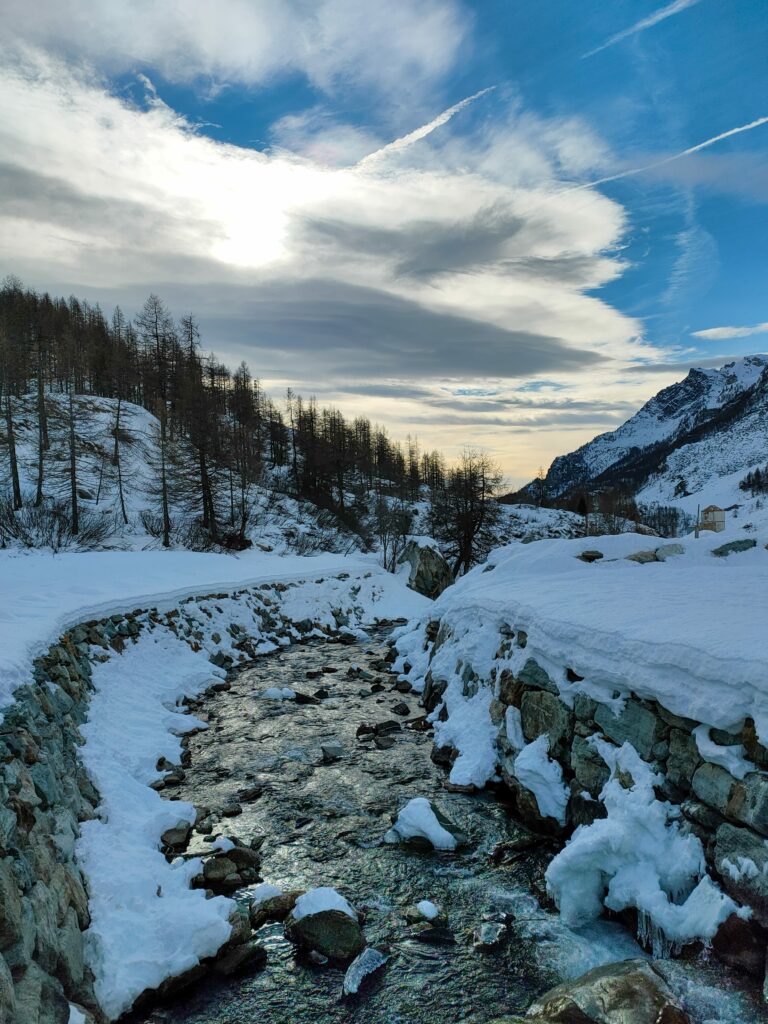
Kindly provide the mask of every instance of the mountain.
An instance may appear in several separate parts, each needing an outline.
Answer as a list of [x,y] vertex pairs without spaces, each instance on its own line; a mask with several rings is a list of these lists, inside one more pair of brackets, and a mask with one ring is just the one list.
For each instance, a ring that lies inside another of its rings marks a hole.
[[[598,491],[618,487],[636,492],[639,501],[676,503],[695,508],[694,496],[718,503],[745,498],[737,483],[751,470],[768,462],[768,356],[753,355],[731,362],[718,369],[691,369],[685,379],[660,391],[618,429],[602,434],[572,453],[555,458],[543,482],[548,500],[565,498],[579,490]],[[539,483],[535,481],[522,490],[525,495],[534,496]]]

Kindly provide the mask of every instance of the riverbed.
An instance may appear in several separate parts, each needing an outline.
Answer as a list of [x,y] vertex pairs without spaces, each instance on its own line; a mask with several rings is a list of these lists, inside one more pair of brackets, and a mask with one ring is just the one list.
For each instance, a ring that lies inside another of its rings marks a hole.
[[[313,640],[265,657],[232,678],[230,688],[210,695],[193,712],[209,726],[190,739],[185,778],[166,795],[213,809],[211,834],[194,833],[187,854],[204,853],[219,835],[260,846],[262,879],[290,891],[332,885],[362,912],[367,942],[389,955],[388,963],[353,1000],[341,998],[343,970],[306,959],[284,936],[282,924],[267,924],[256,935],[269,953],[264,969],[235,979],[204,981],[167,1003],[129,1017],[131,1024],[334,1024],[353,1020],[369,1024],[419,1024],[460,1021],[480,1024],[523,1013],[535,996],[565,978],[576,976],[597,965],[643,954],[631,935],[618,923],[602,922],[578,933],[565,928],[546,898],[543,875],[554,849],[549,840],[531,834],[513,820],[501,786],[478,793],[449,792],[446,771],[431,760],[432,738],[415,694],[401,692],[386,667],[387,631],[379,629],[357,644]],[[705,959],[692,963],[665,961],[664,969],[673,988],[684,996],[696,1023],[751,1024],[762,1019],[753,988]],[[427,797],[469,840],[457,853],[426,852],[381,843],[398,810],[414,796]],[[432,900],[447,918],[447,926],[428,939],[411,910],[420,900]],[[480,949],[476,937],[483,924],[499,925],[497,948]],[[286,687],[315,702],[264,696],[265,690]],[[237,801],[242,813],[225,817],[215,812]],[[392,723],[377,736],[363,727]],[[233,895],[248,904],[248,888]]]

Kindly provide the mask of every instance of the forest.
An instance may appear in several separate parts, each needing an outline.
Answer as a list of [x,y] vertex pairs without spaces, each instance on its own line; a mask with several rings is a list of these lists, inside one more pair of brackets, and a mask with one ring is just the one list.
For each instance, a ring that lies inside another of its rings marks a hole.
[[[123,429],[120,418],[125,402],[143,407],[156,418],[158,459],[151,468],[154,485],[153,508],[143,514],[144,527],[168,547],[183,518],[185,538],[190,546],[241,549],[250,545],[254,493],[265,482],[332,515],[339,527],[358,535],[364,548],[379,548],[391,569],[411,528],[413,503],[427,500],[429,530],[445,544],[456,572],[468,570],[492,546],[501,476],[486,455],[469,451],[451,468],[439,451],[421,452],[415,438],[399,444],[364,416],[349,420],[338,410],[288,390],[281,409],[244,362],[233,371],[213,353],[205,353],[198,323],[191,313],[176,319],[158,295],[150,295],[139,312],[130,319],[118,306],[109,320],[97,304],[36,293],[11,276],[0,286],[0,400],[3,426],[0,441],[8,467],[9,493],[0,496],[0,542],[20,535],[19,512],[36,523],[44,536],[50,535],[51,509],[55,512],[56,530],[82,537],[91,531],[97,540],[103,531],[83,508],[78,486],[77,417],[85,415],[75,396],[98,396],[115,401],[111,428],[113,473],[124,525],[129,524],[124,492],[132,486],[122,470]],[[62,395],[66,422],[60,426],[69,439],[68,500],[56,502],[46,489],[50,446],[51,398],[60,411]],[[16,451],[18,409],[22,399],[34,409],[36,436],[34,487],[24,491]]]

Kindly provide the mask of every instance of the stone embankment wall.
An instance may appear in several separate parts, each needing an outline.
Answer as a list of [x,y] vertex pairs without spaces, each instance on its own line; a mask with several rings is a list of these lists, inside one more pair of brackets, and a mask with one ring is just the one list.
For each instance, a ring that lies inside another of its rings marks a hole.
[[[93,979],[86,963],[84,931],[89,925],[87,882],[76,863],[75,846],[81,822],[97,815],[100,798],[79,761],[78,748],[84,742],[78,728],[86,719],[92,687],[92,665],[120,652],[145,630],[167,629],[195,650],[208,651],[211,663],[228,671],[254,658],[258,639],[287,637],[293,641],[311,632],[329,633],[346,625],[352,612],[333,608],[327,623],[305,620],[293,623],[280,611],[280,599],[297,584],[274,583],[239,592],[192,598],[172,610],[142,609],[80,624],[68,631],[33,664],[32,682],[15,690],[13,703],[0,711],[0,1024],[68,1024],[70,1001],[85,1010],[88,1019],[104,1020],[93,993]],[[248,629],[232,620],[226,628],[217,623],[238,608]],[[248,935],[234,935],[229,944],[247,941]]]
[[[741,747],[755,769],[739,780],[722,767],[702,759],[693,731],[702,723],[673,714],[658,703],[629,694],[617,716],[611,707],[580,694],[570,708],[561,698],[557,685],[533,658],[528,658],[516,675],[509,668],[491,669],[489,678],[479,678],[469,662],[456,666],[465,697],[472,697],[483,686],[494,689],[488,713],[497,729],[498,772],[513,795],[519,816],[533,828],[565,838],[577,827],[607,814],[598,796],[609,777],[609,769],[588,738],[599,734],[619,746],[628,740],[644,760],[666,778],[656,795],[680,807],[682,827],[701,838],[710,872],[736,901],[753,909],[750,924],[732,919],[715,947],[725,960],[763,976],[768,944],[768,749],[759,742],[751,719],[733,734],[712,728],[709,739],[721,746]],[[514,762],[517,751],[505,733],[508,707],[518,708],[525,741],[530,742],[546,733],[551,755],[560,765],[570,791],[565,828],[540,814],[535,797],[514,777]],[[442,698],[449,680],[435,677],[430,669],[426,674],[423,701],[427,709],[447,718]],[[504,660],[514,649],[527,647],[527,633],[506,623],[500,627],[496,658]],[[442,646],[454,642],[449,625],[433,620],[426,625],[425,648],[430,651],[430,663]],[[458,752],[441,747],[432,754],[435,760],[450,765]],[[570,683],[581,678],[567,668]]]

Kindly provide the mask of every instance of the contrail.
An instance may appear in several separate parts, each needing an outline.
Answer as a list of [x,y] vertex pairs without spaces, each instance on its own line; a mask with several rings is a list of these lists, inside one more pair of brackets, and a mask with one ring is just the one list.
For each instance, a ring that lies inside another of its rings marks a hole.
[[748,131],[768,123],[768,115],[753,121],[747,124],[731,129],[675,154],[639,167],[561,190],[560,194],[587,189],[635,175],[660,167],[709,147],[725,139]]
[[589,58],[627,38],[654,26],[660,22],[697,4],[701,0],[675,0],[673,2],[627,28],[615,34],[598,47],[582,55],[582,59]]
[[449,121],[453,116],[484,95],[494,90],[497,86],[492,86],[483,89],[461,101],[444,111],[431,121],[400,138],[395,140],[361,159],[356,165],[356,169],[365,169],[390,155],[406,148],[429,135],[436,129]]

